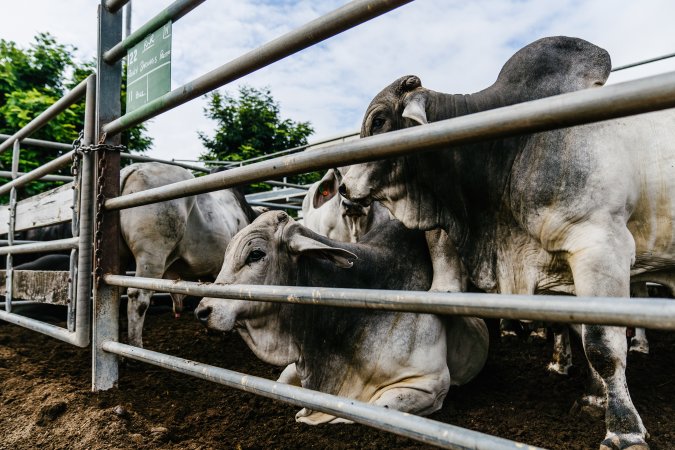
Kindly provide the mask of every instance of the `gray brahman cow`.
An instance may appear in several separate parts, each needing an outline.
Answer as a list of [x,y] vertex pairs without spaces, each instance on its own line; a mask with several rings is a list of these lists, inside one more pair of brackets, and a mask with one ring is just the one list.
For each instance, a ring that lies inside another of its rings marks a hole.
[[375,225],[392,217],[389,211],[377,202],[364,206],[352,202],[337,194],[341,175],[338,169],[329,169],[323,178],[312,185],[302,203],[303,224],[315,232],[332,239],[344,242],[356,242]]
[[[564,292],[585,296],[629,297],[631,281],[651,281],[655,274],[672,269],[675,259],[675,112],[664,111],[570,128],[450,147],[445,149],[352,166],[340,187],[341,194],[363,205],[377,199],[409,228],[427,230],[439,227],[447,230],[474,284],[485,291],[513,294]],[[452,95],[425,89],[417,76],[403,76],[379,93],[367,109],[360,136],[364,137],[567,92],[603,86],[611,70],[608,52],[583,40],[564,36],[540,39],[518,51],[503,67],[494,85],[470,95]],[[578,404],[605,412],[607,434],[600,449],[647,449],[645,427],[629,396],[625,375],[627,341],[624,327],[582,326],[582,340],[596,384]]]
[[[224,331],[236,329],[255,354],[265,362],[278,365],[292,364],[280,378],[286,382],[287,371],[293,369],[303,387],[417,414],[429,414],[440,408],[449,386],[467,383],[481,370],[487,357],[488,341],[487,329],[482,319],[461,317],[302,305],[204,298],[194,313],[209,328]],[[256,284],[388,289],[428,290],[431,280],[431,265],[423,234],[406,228],[394,219],[377,225],[356,244],[335,241],[320,235],[299,224],[282,212],[266,212],[234,237],[227,250],[222,270],[216,280],[216,284]],[[295,416],[298,421],[314,424],[345,421],[328,414],[303,409]]]
[[[197,279],[201,277],[215,277],[220,270],[226,248],[232,237],[256,217],[240,190],[235,188],[152,204],[120,211],[121,235],[136,262],[136,276],[173,279]],[[138,163],[124,168],[121,173],[121,194],[124,195],[194,178],[188,170],[179,167],[157,163]],[[145,313],[149,305],[153,291],[144,289],[128,288],[128,335],[130,344],[142,347],[142,331]],[[175,313],[182,311],[183,294],[172,294]]]
[[[349,166],[338,169],[329,169],[322,179],[312,185],[303,201],[303,224],[315,232],[335,240],[355,243],[372,228],[393,217],[389,211],[378,202],[373,202],[365,206],[355,203],[338,194],[338,189],[342,174],[348,172]],[[467,287],[466,273],[456,253],[456,248],[442,229],[426,231],[425,235],[430,250],[433,268],[433,279],[431,290],[452,292],[465,291]]]

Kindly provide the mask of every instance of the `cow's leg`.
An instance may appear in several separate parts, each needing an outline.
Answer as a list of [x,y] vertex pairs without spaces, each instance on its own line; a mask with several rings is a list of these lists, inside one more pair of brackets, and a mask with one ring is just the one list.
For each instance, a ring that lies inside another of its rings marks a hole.
[[525,331],[523,325],[520,320],[508,319],[500,319],[500,336],[503,337],[513,336],[514,337],[520,337],[524,336]]
[[629,351],[638,353],[649,354],[649,343],[646,336],[646,330],[643,328],[635,328],[635,335],[631,338]]
[[554,330],[553,337],[553,353],[551,362],[548,364],[547,369],[552,372],[562,375],[567,375],[572,364],[572,354],[570,340],[569,329],[567,326],[563,326],[560,330]]
[[[154,293],[154,290],[129,288],[127,292],[128,300],[127,307],[128,329],[128,340],[130,345],[141,347],[143,346],[142,336],[145,314],[150,304],[151,298]],[[149,256],[141,255],[136,257],[136,277],[162,278],[164,271],[164,264],[158,265],[155,260],[160,259],[155,256]]]
[[530,330],[528,336],[533,339],[537,339],[546,340],[548,337],[548,330],[546,324],[540,321],[534,321],[528,323],[528,327]]
[[301,387],[301,381],[300,377],[297,372],[296,366],[295,362],[287,366],[278,377],[277,382],[296,386]]
[[[644,328],[635,328],[635,335],[631,338],[630,343],[629,351],[646,354],[649,354],[649,344],[646,336],[646,332]],[[640,298],[645,298],[649,297],[648,290],[646,282],[640,282],[631,284],[631,295]]]
[[467,275],[454,244],[446,232],[440,229],[433,229],[435,230],[425,231],[425,235],[431,258],[433,273],[432,284],[430,290],[442,292],[465,292],[467,289]]
[[[601,379],[607,395],[598,401],[607,405],[605,415],[607,434],[600,446],[601,450],[619,449],[644,450],[648,449],[645,439],[646,430],[631,400],[626,381],[625,373],[627,346],[624,327],[616,327],[592,325],[582,325],[582,339],[585,352],[591,367]],[[575,235],[573,244],[568,247],[568,262],[572,271],[577,296],[590,296],[630,297],[630,268],[634,254],[634,242],[626,227],[608,225],[609,226],[583,230]]]

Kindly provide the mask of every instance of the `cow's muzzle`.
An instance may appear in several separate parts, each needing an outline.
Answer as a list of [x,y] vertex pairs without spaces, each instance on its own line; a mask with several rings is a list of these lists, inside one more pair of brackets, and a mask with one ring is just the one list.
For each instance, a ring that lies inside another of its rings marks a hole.
[[362,197],[358,197],[353,195],[353,191],[351,193],[344,182],[340,184],[338,191],[343,198],[348,200],[363,207],[367,207],[371,205],[372,201],[370,195],[366,195]]
[[208,326],[208,322],[211,314],[212,312],[212,308],[211,306],[207,306],[203,307],[200,306],[195,309],[195,315],[198,321],[202,323],[204,326]]
[[345,197],[341,197],[342,203],[341,201],[342,210],[343,208],[342,214],[343,216],[354,217],[354,218],[361,217],[366,215],[365,207],[361,205],[351,201]]

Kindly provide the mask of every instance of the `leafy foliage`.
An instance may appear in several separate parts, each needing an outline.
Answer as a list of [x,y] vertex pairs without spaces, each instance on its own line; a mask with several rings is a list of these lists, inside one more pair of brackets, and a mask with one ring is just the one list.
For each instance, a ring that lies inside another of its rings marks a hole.
[[[241,86],[237,98],[217,91],[208,95],[208,106],[204,110],[206,117],[214,120],[218,123],[215,134],[212,138],[201,132],[197,134],[208,151],[200,155],[200,160],[241,161],[300,146],[306,145],[308,136],[314,132],[310,122],[297,122],[281,118],[279,105],[273,98],[269,89],[260,90],[247,86]],[[319,173],[312,173],[289,177],[289,182],[305,184],[320,179]],[[253,185],[254,190],[270,189],[266,184]]]
[[[31,121],[69,91],[95,71],[95,61],[79,62],[74,59],[75,47],[57,43],[54,37],[46,33],[39,33],[28,49],[20,49],[14,42],[0,39],[0,133],[12,135]],[[82,100],[64,111],[30,137],[54,142],[69,143],[76,139],[83,126],[85,106]],[[30,146],[22,143],[20,155],[19,170],[23,172],[33,169],[63,154],[64,150],[40,148]],[[153,140],[145,135],[145,128],[142,124],[122,134],[122,142],[132,151],[146,151],[151,145]],[[41,182],[37,181],[28,185],[24,190],[29,196],[61,184],[57,182]],[[0,154],[0,170],[11,170],[12,151],[6,151]],[[124,90],[121,95],[123,103],[126,97]]]

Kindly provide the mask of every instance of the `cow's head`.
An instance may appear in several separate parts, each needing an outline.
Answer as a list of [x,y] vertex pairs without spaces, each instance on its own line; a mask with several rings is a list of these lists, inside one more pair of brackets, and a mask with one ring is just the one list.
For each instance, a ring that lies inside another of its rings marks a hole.
[[[335,214],[333,235],[321,229],[314,229],[319,233],[324,234],[334,239],[346,241],[348,236],[348,241],[354,243],[360,239],[381,216],[381,211],[375,209],[371,203],[366,205],[354,202],[339,194],[338,189],[344,173],[349,171],[351,167],[345,167],[338,169],[329,169],[321,180],[312,187],[308,194],[311,198],[311,204],[314,210],[322,208],[321,214]],[[306,201],[303,205],[303,213],[312,214]]]
[[[260,215],[255,221],[236,234],[228,246],[221,271],[214,284],[291,285],[295,285],[297,277],[298,259],[302,256],[332,261],[340,267],[351,267],[351,261],[357,257],[345,250],[324,244],[314,238],[315,234],[298,224],[284,212],[270,211]],[[224,331],[236,329],[258,357],[271,364],[285,365],[295,361],[299,353],[287,321],[288,305],[275,303],[213,298],[203,298],[195,312],[198,319],[208,328]]]
[[[467,95],[444,94],[423,88],[418,76],[410,75],[399,78],[375,96],[366,111],[361,130],[361,138],[437,121],[462,115],[592,87],[603,86],[610,72],[611,62],[606,51],[584,40],[562,36],[538,39],[517,52],[506,62],[494,84],[480,92]],[[433,179],[438,176],[447,178],[448,174],[438,173],[443,167],[433,163],[433,156],[411,155],[380,161],[370,162],[353,166],[345,176],[340,188],[341,193],[356,203],[368,204],[373,200],[379,200],[400,220],[408,227],[426,229],[449,225],[448,211],[444,211],[448,195],[455,195],[447,190],[439,193],[434,185],[447,184],[447,179]],[[455,165],[457,159],[472,157],[470,152],[458,152],[446,163]]]
[[[340,194],[356,204],[370,205],[374,199],[379,201],[407,226],[415,228],[432,228],[439,224],[420,224],[419,208],[411,206],[420,202],[418,185],[410,181],[416,167],[410,165],[407,158],[399,157],[353,165],[345,174],[339,189]],[[420,78],[414,75],[409,75],[400,78],[392,83],[375,96],[368,107],[362,123],[361,136],[363,138],[427,123],[433,116],[433,98],[434,92],[422,87]]]

